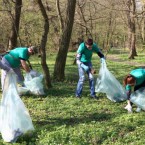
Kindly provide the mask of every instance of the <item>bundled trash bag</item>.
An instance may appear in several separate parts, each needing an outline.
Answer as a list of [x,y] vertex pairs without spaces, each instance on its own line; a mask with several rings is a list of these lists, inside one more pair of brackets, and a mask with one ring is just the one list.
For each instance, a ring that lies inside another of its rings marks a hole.
[[21,95],[25,95],[30,94],[30,90],[26,87],[22,87],[18,86],[18,94]]
[[125,101],[127,98],[126,92],[122,85],[120,83],[108,69],[106,65],[106,62],[105,61],[101,63],[101,67],[99,73],[99,75],[96,82],[95,91],[97,92],[106,93],[108,99],[112,100],[110,101],[116,102]]
[[140,88],[139,90],[137,90],[131,94],[130,99],[131,102],[139,107],[144,110],[145,110],[145,87]]
[[0,108],[0,131],[2,135],[3,140],[6,142],[15,142],[19,136],[28,132],[34,130],[33,124],[27,109],[26,108],[24,104],[20,98],[18,94],[16,82],[16,77],[15,73],[11,72],[9,72],[6,77],[4,84],[4,86],[1,103]]
[[44,95],[45,94],[44,91],[43,82],[42,84],[43,79],[43,75],[39,75],[35,77],[32,77],[31,74],[27,73],[25,77],[25,79],[24,83],[26,87],[27,88],[28,88],[31,93],[31,94],[40,95]]
[[34,70],[32,70],[28,73],[30,74],[32,78],[37,77],[41,75],[40,73]]
[[30,73],[27,73],[24,78],[24,83],[25,87],[18,87],[18,91],[20,95],[30,94],[39,95],[45,95],[44,90],[43,82],[42,82],[44,77],[43,75],[35,71],[30,71]]

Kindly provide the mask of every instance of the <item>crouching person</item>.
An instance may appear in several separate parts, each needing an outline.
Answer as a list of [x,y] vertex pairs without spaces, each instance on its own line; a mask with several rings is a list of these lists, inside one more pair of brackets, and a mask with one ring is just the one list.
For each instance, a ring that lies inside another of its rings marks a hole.
[[[142,68],[136,69],[133,70],[125,77],[123,81],[127,94],[128,97],[127,106],[124,108],[127,109],[129,113],[132,113],[132,104],[130,100],[130,96],[133,90],[134,91],[135,91],[141,88],[141,87],[145,87],[145,69]],[[141,108],[137,107],[136,112],[140,112],[141,110]]]

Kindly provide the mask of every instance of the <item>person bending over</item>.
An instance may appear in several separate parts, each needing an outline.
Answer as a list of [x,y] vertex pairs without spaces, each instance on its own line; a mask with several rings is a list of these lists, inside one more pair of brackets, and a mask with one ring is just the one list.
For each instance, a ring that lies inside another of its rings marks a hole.
[[17,77],[17,82],[23,86],[24,86],[24,82],[23,84],[24,79],[20,68],[22,67],[27,73],[31,72],[31,71],[26,61],[28,60],[30,56],[35,54],[38,53],[37,47],[33,46],[29,46],[31,47],[19,47],[9,51],[8,53],[3,56],[0,62],[0,68],[3,69],[1,76],[1,81],[2,87],[3,89],[4,82],[6,75],[10,70],[15,72]]
[[[125,87],[127,93],[128,101],[127,99],[127,104],[125,108],[126,109],[127,109],[130,114],[132,111],[132,103],[130,101],[130,96],[133,90],[134,91],[135,91],[141,88],[141,87],[145,87],[145,69],[141,68],[137,69],[132,70],[125,78],[124,77],[123,83]],[[136,111],[139,112],[141,111],[141,108],[137,107]]]

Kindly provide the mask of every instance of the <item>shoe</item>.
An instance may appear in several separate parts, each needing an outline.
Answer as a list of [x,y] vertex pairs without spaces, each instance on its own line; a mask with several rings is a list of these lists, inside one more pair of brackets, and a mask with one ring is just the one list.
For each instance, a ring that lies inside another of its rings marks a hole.
[[80,99],[82,97],[79,96],[77,96],[75,97]]
[[123,108],[129,111],[128,112],[128,113],[132,113],[132,109],[131,105],[127,105],[127,106]]
[[141,108],[139,107],[137,107],[136,112],[141,112]]
[[95,99],[99,99],[98,98],[97,96],[91,96],[91,98]]

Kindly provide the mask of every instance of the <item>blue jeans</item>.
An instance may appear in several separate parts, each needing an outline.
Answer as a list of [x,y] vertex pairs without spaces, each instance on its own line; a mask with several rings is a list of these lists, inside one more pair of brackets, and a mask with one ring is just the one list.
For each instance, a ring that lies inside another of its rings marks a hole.
[[[85,72],[83,68],[79,65],[78,65],[79,79],[76,90],[76,94],[74,95],[79,96],[81,96],[83,88],[83,86],[85,79]],[[95,91],[95,87],[94,78],[92,74],[91,73],[92,63],[90,62],[88,63],[83,63],[89,67],[89,71],[86,72],[88,76],[89,80],[90,92],[90,94],[92,97],[96,95]]]
[[2,70],[1,77],[1,83],[2,89],[3,89],[5,78],[7,74],[7,73],[10,69],[14,69],[13,70],[16,74],[17,78],[17,82],[22,85],[25,84],[23,82],[24,80],[23,75],[22,75],[20,67],[16,68],[12,68],[7,60],[3,57],[1,61],[1,63],[2,63],[4,67],[2,68],[0,63],[0,68],[4,69],[6,70]]

